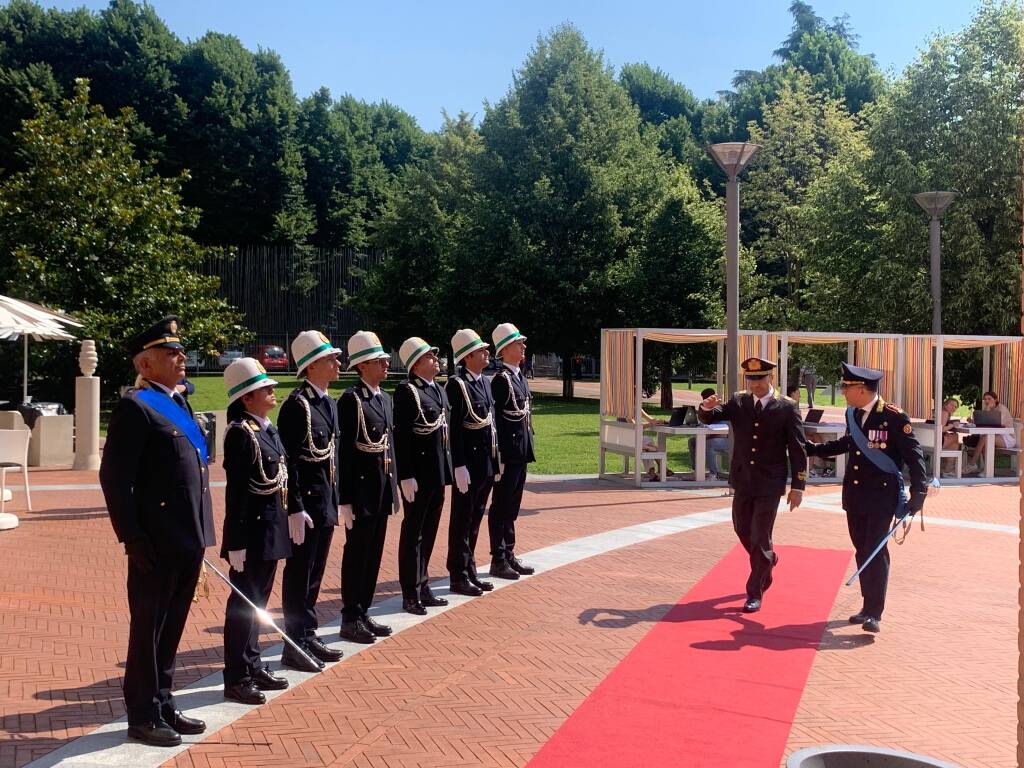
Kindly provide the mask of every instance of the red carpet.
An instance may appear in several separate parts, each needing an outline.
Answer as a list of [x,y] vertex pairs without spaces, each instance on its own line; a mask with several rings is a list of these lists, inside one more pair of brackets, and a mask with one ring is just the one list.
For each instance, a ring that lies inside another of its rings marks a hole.
[[529,764],[532,768],[672,766],[730,768],[777,768],[821,637],[850,559],[850,552],[792,547],[778,548],[780,562],[760,613],[741,613],[749,560],[739,544],[678,603],[650,631],[570,717]]

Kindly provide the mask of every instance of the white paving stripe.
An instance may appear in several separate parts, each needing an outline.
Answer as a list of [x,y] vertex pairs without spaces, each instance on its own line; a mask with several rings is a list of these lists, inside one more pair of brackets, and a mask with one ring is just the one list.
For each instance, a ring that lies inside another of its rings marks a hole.
[[[138,768],[156,767],[233,723],[251,711],[253,707],[223,700],[222,674],[217,671],[174,693],[179,707],[189,715],[206,720],[208,730],[200,736],[182,736],[182,746],[171,748],[154,747],[125,740],[126,718],[106,724],[28,764],[24,768],[45,768],[58,765],[70,768],[97,768],[115,766]],[[539,574],[598,555],[666,536],[731,521],[731,506],[638,524],[560,543],[523,555]],[[430,582],[435,593],[448,599],[449,606],[431,610],[427,616],[413,616],[402,611],[400,596],[383,601],[371,610],[373,617],[393,627],[393,636],[472,600],[480,600],[518,582],[495,580],[495,591],[473,598],[447,592],[448,579]],[[330,647],[344,650],[345,657],[327,668],[343,663],[372,647],[336,640],[341,618],[323,626],[320,636]],[[1017,535],[1015,527],[969,521],[929,518],[928,523]],[[810,497],[801,507],[842,514],[839,504],[840,493]],[[274,671],[289,680],[291,690],[315,675],[281,668]],[[276,644],[263,653],[263,659],[279,667],[282,644]],[[265,691],[268,702],[287,691]]]

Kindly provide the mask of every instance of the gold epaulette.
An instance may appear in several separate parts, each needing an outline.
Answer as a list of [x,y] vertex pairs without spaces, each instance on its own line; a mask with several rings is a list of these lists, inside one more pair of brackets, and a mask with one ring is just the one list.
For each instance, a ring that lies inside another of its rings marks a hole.
[[904,411],[897,405],[893,403],[885,403],[885,408],[889,410],[893,411],[897,413],[903,413]]

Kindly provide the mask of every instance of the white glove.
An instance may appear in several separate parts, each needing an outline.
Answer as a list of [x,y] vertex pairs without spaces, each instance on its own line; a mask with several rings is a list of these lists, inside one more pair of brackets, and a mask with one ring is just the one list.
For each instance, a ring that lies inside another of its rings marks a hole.
[[406,501],[413,503],[418,486],[416,478],[409,478],[401,481],[401,492]]
[[240,573],[244,571],[244,564],[246,557],[246,549],[229,551],[228,556],[229,563],[232,569]]
[[470,474],[468,470],[465,466],[461,466],[454,469],[454,475],[455,483],[459,493],[464,494],[468,493],[470,482]]
[[354,523],[354,518],[353,509],[351,504],[346,504],[344,505],[339,505],[338,511],[343,520],[344,526],[347,530],[351,530]]
[[313,528],[313,522],[311,518],[305,511],[290,514],[288,518],[289,537],[294,544],[300,546],[304,543],[306,527]]

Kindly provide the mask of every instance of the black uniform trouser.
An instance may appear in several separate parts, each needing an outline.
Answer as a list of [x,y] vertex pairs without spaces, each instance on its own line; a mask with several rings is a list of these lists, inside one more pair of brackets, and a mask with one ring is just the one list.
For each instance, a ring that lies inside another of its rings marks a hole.
[[[248,679],[262,663],[259,645],[260,621],[251,607],[232,590],[229,595],[226,606],[224,629],[224,682],[226,686],[233,685]],[[277,565],[277,560],[266,561],[247,557],[242,572],[230,568],[229,575],[231,583],[260,608],[265,609],[273,586]]]
[[745,588],[748,599],[760,599],[772,581],[772,570],[776,561],[772,540],[773,529],[781,496],[776,495],[764,496],[754,496],[737,492],[734,497],[732,507],[733,526],[739,540],[749,556],[750,572]]
[[146,574],[128,560],[127,593],[131,619],[123,689],[129,725],[135,725],[159,720],[161,712],[176,709],[171,691],[177,650],[190,608],[201,568],[203,552],[199,550],[194,553],[178,555],[159,555],[153,570]]
[[428,587],[428,566],[436,538],[445,498],[445,485],[435,489],[419,490],[415,493],[413,503],[403,499],[403,519],[401,525],[398,553],[399,578],[404,599],[417,599]]
[[346,622],[354,621],[367,615],[375,593],[386,535],[388,516],[385,511],[374,514],[355,517],[352,528],[347,530],[342,562],[342,619]]
[[513,556],[516,541],[515,532],[515,522],[519,514],[527,473],[527,464],[522,463],[505,464],[501,478],[494,485],[491,505],[488,517],[491,556],[493,561],[506,560]]
[[[884,609],[890,562],[890,555],[886,544],[859,576],[859,580],[863,601],[862,613],[880,620]],[[851,541],[855,549],[855,559],[859,568],[886,534],[892,523],[892,517],[878,514],[852,514],[847,511],[847,520]]]
[[453,489],[448,536],[448,547],[447,568],[452,582],[466,582],[470,577],[477,578],[477,571],[474,555],[481,523],[486,510],[486,505],[494,484],[493,476],[486,476],[470,483],[467,493],[460,493],[457,488]]
[[303,545],[293,545],[292,554],[286,561],[282,581],[282,600],[286,634],[297,642],[315,636],[318,625],[316,606],[334,533],[335,526],[318,525],[306,529]]

